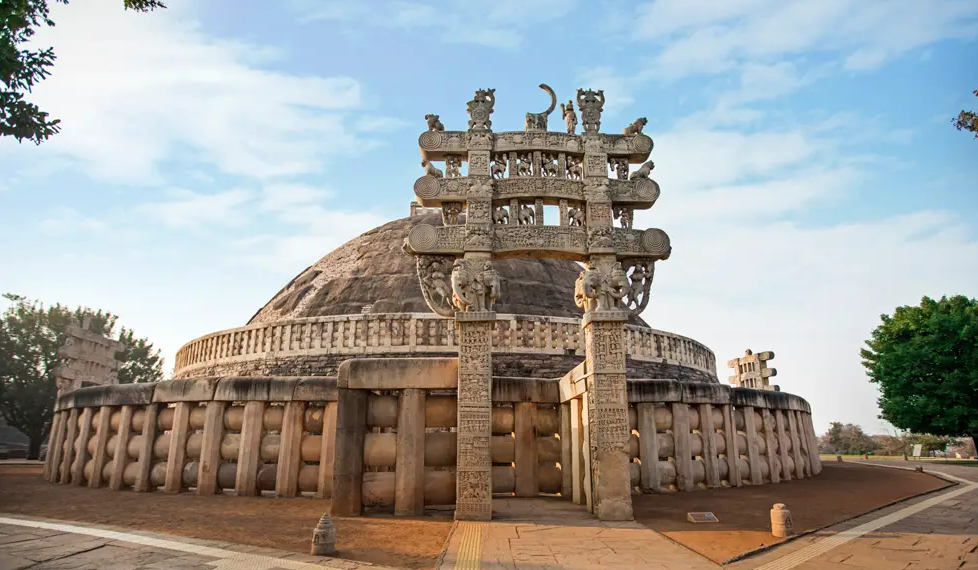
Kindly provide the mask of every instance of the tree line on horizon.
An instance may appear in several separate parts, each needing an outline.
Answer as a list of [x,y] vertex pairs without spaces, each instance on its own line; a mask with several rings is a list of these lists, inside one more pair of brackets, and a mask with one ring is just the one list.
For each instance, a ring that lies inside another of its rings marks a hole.
[[865,433],[860,426],[851,423],[831,422],[828,431],[818,438],[819,453],[833,455],[911,456],[915,445],[921,444],[921,457],[959,454],[964,458],[974,457],[978,454],[971,439],[925,434],[903,433],[870,435]]

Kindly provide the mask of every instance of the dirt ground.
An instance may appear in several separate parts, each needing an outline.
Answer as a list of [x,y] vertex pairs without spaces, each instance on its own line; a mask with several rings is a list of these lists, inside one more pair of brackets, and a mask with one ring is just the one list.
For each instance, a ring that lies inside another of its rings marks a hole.
[[[168,495],[161,492],[142,494],[51,484],[42,479],[42,467],[0,466],[0,512],[21,514],[46,518],[94,523],[272,548],[308,554],[312,531],[324,511],[328,511],[328,501],[307,498],[285,499],[233,497],[229,496],[200,497],[193,494]],[[333,518],[337,536],[338,557],[384,565],[415,569],[433,568],[452,527],[451,513],[444,515],[416,517],[397,517],[373,514],[368,517]]]
[[[837,523],[896,501],[952,485],[934,476],[906,471],[845,463],[823,462],[823,472],[815,478],[737,489],[706,490],[689,493],[645,495],[634,497],[634,511],[636,520],[718,563],[761,547],[781,542],[770,534],[770,510],[774,503],[783,503],[791,510],[795,532],[800,533]],[[713,511],[720,523],[691,523],[686,520],[687,512]]]

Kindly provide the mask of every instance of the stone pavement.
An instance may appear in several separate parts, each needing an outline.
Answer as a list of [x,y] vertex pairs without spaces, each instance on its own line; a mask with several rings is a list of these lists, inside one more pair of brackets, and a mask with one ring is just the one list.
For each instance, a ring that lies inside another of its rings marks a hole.
[[311,556],[265,548],[251,547],[213,541],[197,540],[145,532],[121,532],[105,527],[49,522],[23,517],[0,516],[0,570],[297,570],[322,570],[328,568],[347,570],[386,570],[380,566],[338,559]]
[[448,550],[439,570],[508,570],[591,569],[626,570],[638,569],[661,570],[703,570],[719,568],[711,561],[680,546],[636,522],[606,523],[591,518],[584,508],[559,499],[507,499],[493,500],[494,520],[486,523],[458,523],[450,539]]
[[[703,570],[720,568],[715,564],[637,523],[603,523],[590,517],[584,509],[558,499],[493,500],[497,518],[488,523],[458,523],[450,539],[448,549],[439,569],[528,570],[646,569],[655,570]],[[884,509],[796,540],[759,555],[727,566],[733,570],[978,570],[978,467],[928,464],[923,468],[959,479],[958,486]],[[307,570],[324,567],[351,570],[384,570],[379,566],[333,558],[321,558],[275,550],[141,532],[122,532],[106,527],[51,522],[28,518],[0,515],[0,570],[124,570],[133,569],[214,570]],[[913,463],[884,462],[889,466],[897,465],[913,467]]]

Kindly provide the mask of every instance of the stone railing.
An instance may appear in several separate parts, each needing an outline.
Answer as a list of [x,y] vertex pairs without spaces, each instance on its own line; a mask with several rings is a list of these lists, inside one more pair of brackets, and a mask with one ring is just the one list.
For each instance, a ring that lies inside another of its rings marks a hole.
[[[208,334],[185,344],[176,354],[174,372],[175,378],[188,377],[217,365],[225,365],[259,359],[300,356],[339,355],[359,356],[394,355],[402,353],[440,354],[457,352],[454,320],[427,313],[395,313],[318,317],[251,325]],[[499,314],[493,334],[493,352],[584,356],[579,319]],[[697,370],[716,379],[716,357],[706,346],[690,338],[645,327],[626,325],[627,356],[637,361],[664,362]]]
[[[83,388],[58,397],[44,473],[49,481],[119,490],[189,492],[205,495],[228,491],[241,495],[333,497],[334,485],[344,485],[341,499],[353,513],[365,508],[393,509],[395,513],[415,514],[426,505],[454,505],[458,415],[454,384],[458,366],[452,358],[408,360],[402,359],[357,359],[342,367],[338,378],[209,378]],[[629,471],[633,489],[645,492],[663,492],[772,483],[817,475],[821,470],[809,406],[803,398],[784,393],[669,380],[628,380]],[[521,498],[554,493],[583,502],[583,477],[573,477],[582,460],[574,445],[587,440],[580,404],[585,384],[580,367],[560,380],[493,377],[491,425],[492,491]],[[355,398],[340,406],[338,395],[342,391]]]

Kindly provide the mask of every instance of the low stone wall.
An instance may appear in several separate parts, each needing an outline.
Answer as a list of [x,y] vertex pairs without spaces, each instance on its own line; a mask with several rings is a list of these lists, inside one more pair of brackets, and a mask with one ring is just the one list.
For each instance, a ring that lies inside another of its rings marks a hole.
[[[206,494],[228,491],[239,495],[310,496],[329,498],[338,484],[337,496],[349,513],[375,507],[403,514],[423,512],[424,505],[454,505],[457,450],[457,415],[454,385],[458,362],[451,358],[420,361],[363,359],[341,366],[339,377],[217,378],[183,379],[150,384],[88,387],[58,397],[45,469],[47,480],[93,487]],[[804,399],[786,393],[671,380],[629,380],[630,479],[636,492],[663,492],[770,483],[816,475],[821,470],[809,406]],[[572,443],[582,422],[572,417],[571,401],[585,393],[572,374],[558,380],[494,377],[492,389],[491,446],[493,493],[519,497],[558,494],[569,498],[580,495],[584,479],[574,480]],[[342,390],[348,394],[342,407],[338,402]]]
[[[427,313],[397,313],[320,317],[259,324],[212,333],[189,342],[176,353],[174,378],[245,375],[335,376],[340,362],[355,357],[457,357],[454,320]],[[493,337],[494,374],[556,379],[584,359],[579,319],[517,315],[498,315]],[[659,377],[708,382],[717,382],[715,355],[707,347],[689,338],[645,327],[627,325],[624,336],[630,371],[641,377]]]

